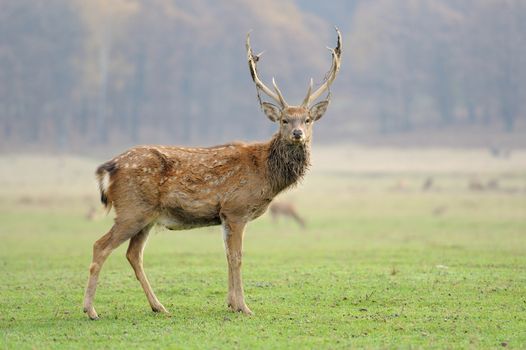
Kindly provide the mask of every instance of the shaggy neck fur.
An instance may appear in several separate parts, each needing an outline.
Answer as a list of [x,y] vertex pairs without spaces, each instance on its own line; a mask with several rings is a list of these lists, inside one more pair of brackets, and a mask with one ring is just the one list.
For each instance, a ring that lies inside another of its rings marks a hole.
[[273,191],[277,194],[291,186],[296,185],[303,177],[310,165],[310,142],[303,144],[293,144],[282,139],[279,134],[275,134],[270,142],[269,153],[267,162],[269,182]]

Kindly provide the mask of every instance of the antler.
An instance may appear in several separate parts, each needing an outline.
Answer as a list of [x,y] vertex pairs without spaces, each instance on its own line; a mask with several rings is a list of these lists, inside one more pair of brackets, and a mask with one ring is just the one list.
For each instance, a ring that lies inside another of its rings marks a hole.
[[337,27],[335,28],[338,36],[337,40],[337,44],[334,49],[328,48],[332,55],[332,62],[331,67],[329,71],[326,76],[325,81],[315,92],[311,93],[313,85],[313,80],[311,79],[307,94],[303,101],[302,106],[307,107],[311,102],[315,100],[327,90],[328,90],[330,86],[334,80],[340,68],[341,46],[341,34]]
[[256,64],[259,60],[262,53],[255,55],[253,54],[250,43],[250,31],[247,35],[246,42],[247,56],[250,72],[253,80],[257,88],[262,90],[266,94],[280,104],[281,107],[284,108],[288,107],[288,105],[284,98],[275,81],[273,77],[272,81],[275,92],[268,88],[259,78],[257,74]]

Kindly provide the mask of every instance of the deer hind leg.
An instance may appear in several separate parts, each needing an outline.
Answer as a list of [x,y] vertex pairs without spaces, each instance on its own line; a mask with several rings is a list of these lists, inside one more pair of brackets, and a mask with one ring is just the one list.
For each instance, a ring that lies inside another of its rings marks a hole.
[[234,223],[226,221],[223,224],[223,235],[228,266],[228,279],[229,283],[228,290],[228,305],[232,310],[242,312],[251,315],[252,311],[245,305],[241,273],[242,257],[242,247],[245,223]]
[[145,293],[151,307],[154,312],[161,312],[168,313],[164,306],[160,303],[151,287],[143,268],[143,253],[151,227],[153,227],[150,225],[141,230],[138,234],[132,237],[130,241],[126,256],[134,271],[137,279],[140,283]]
[[291,214],[291,215],[296,222],[300,225],[300,227],[304,229],[306,225],[305,226],[305,222],[299,215],[296,211],[293,211]]
[[108,233],[107,233],[94,243],[93,248],[93,258],[89,270],[90,275],[89,276],[84,299],[84,312],[88,315],[90,319],[94,320],[98,319],[98,315],[93,305],[93,300],[95,295],[99,274],[102,267],[107,258],[111,253],[115,249],[121,244],[135,234],[140,231],[142,227],[137,223],[122,223],[116,222]]

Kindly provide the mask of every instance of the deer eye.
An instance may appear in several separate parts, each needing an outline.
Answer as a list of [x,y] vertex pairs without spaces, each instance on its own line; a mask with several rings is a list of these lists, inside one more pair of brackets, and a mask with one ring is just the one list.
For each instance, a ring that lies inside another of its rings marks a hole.
[[306,124],[309,124],[311,121],[310,117],[309,119],[308,117],[305,121]]
[[289,123],[288,120],[282,119],[282,124],[288,124]]

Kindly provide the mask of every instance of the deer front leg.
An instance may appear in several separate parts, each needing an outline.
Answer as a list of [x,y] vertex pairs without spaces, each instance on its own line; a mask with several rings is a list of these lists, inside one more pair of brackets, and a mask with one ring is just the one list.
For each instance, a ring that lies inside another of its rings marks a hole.
[[252,311],[245,305],[241,273],[242,257],[242,247],[245,223],[238,223],[225,220],[223,222],[223,236],[228,266],[228,305],[234,312],[243,312],[244,314],[253,315]]

